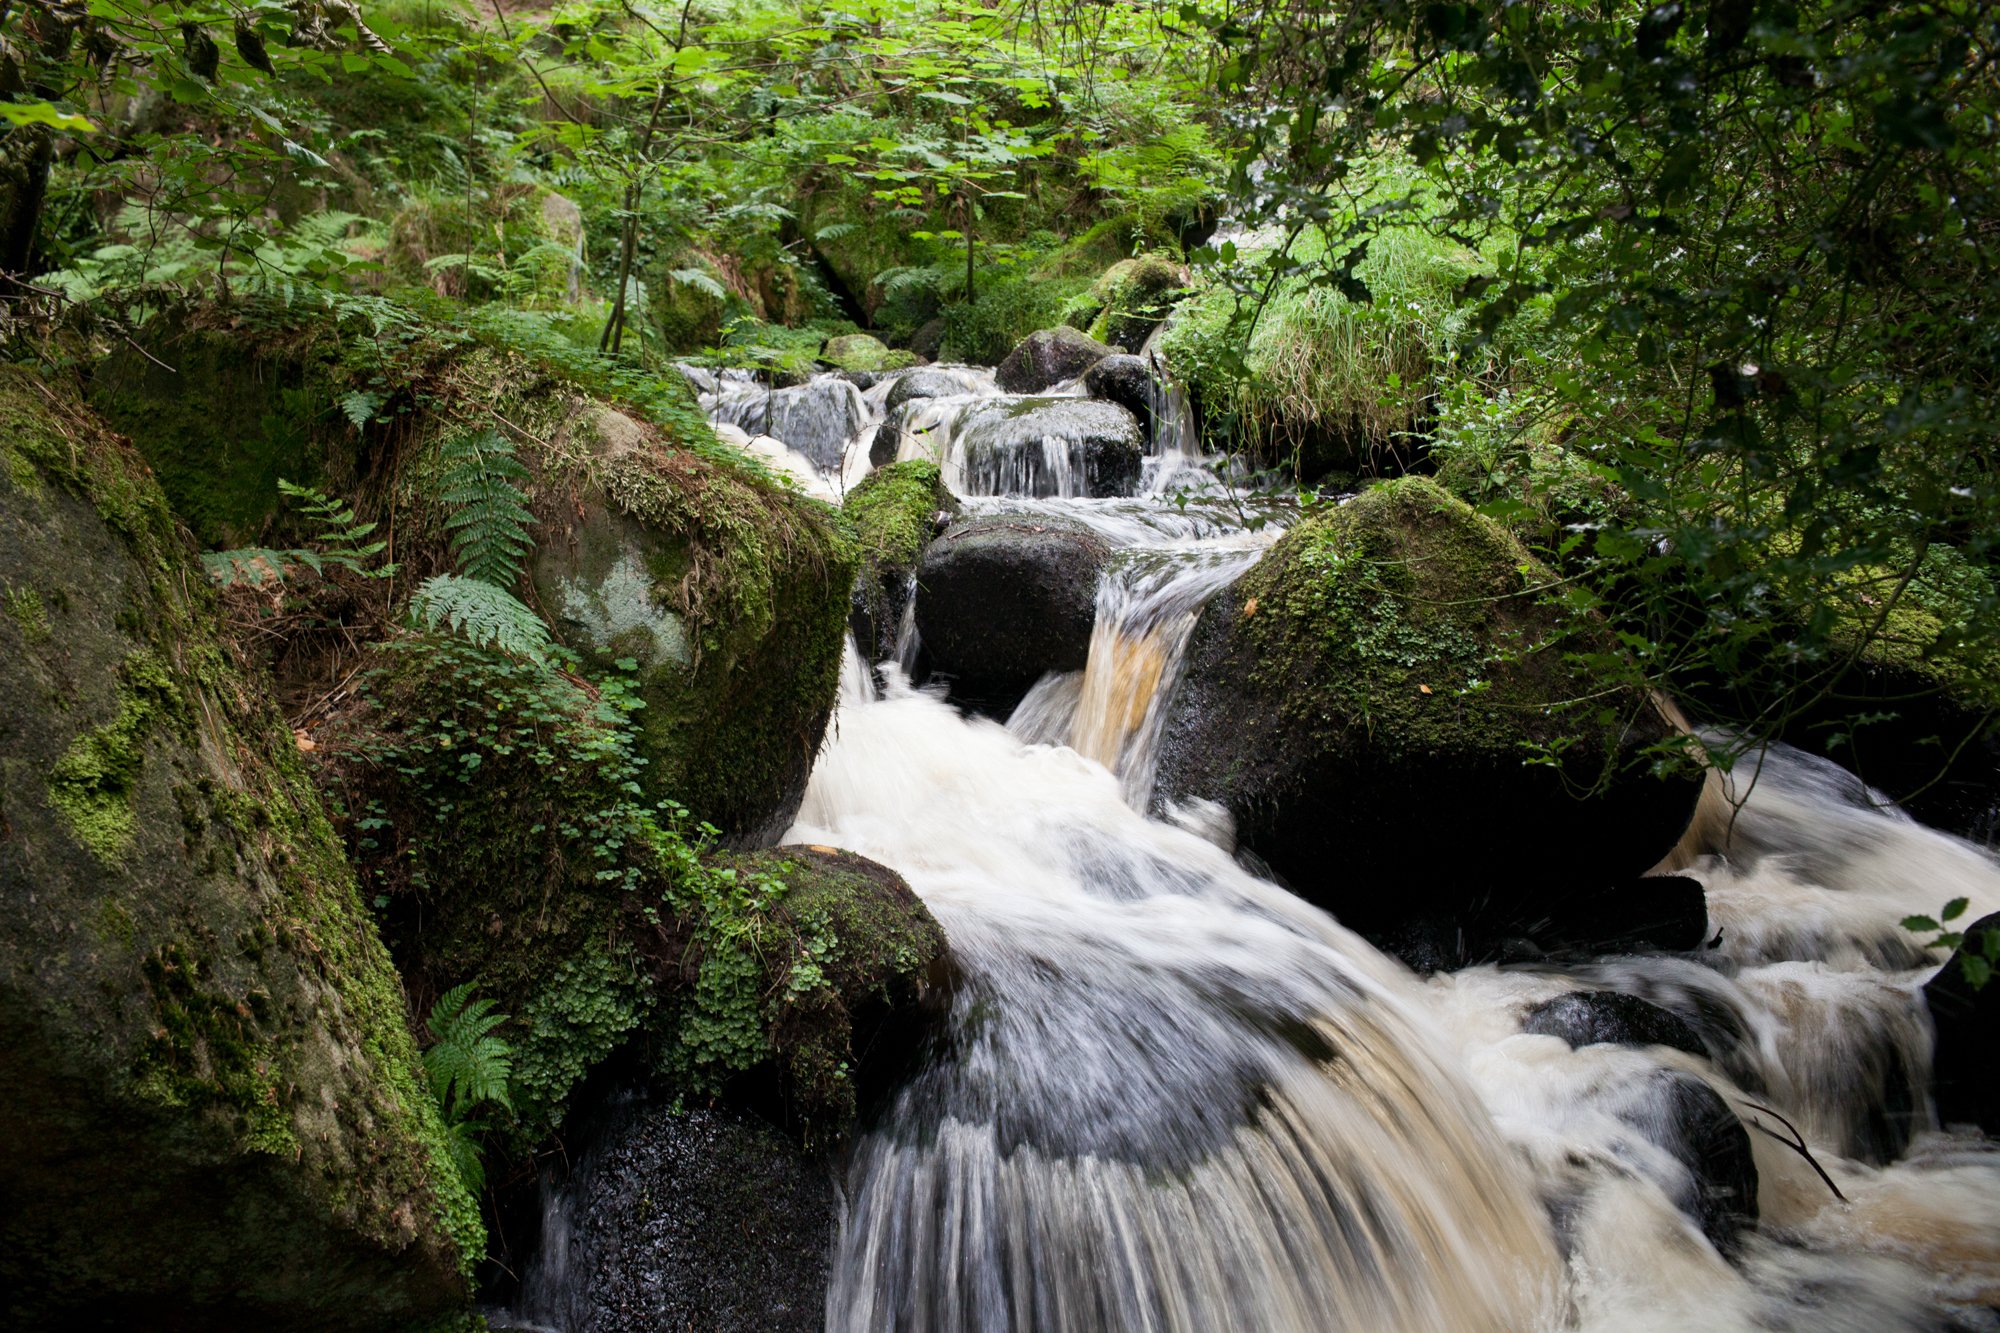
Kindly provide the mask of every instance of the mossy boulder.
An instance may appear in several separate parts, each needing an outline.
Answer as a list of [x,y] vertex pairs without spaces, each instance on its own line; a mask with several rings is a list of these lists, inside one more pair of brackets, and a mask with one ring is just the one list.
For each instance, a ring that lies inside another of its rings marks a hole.
[[579,407],[542,481],[547,521],[539,531],[531,572],[535,595],[565,639],[603,671],[624,658],[636,663],[638,690],[646,706],[638,721],[647,790],[679,802],[739,844],[767,843],[791,823],[835,698],[856,554],[831,507],[674,445],[659,430],[610,409]]
[[270,691],[242,675],[218,639],[214,602],[145,463],[66,395],[14,369],[0,378],[0,584],[11,612],[0,623],[0,881],[9,906],[0,933],[0,1059],[8,1073],[0,1195],[14,1202],[0,1219],[0,1300],[17,1326],[296,1327],[376,1329],[432,1319],[464,1301],[463,1273],[484,1248],[478,1212],[453,1166],[390,963]]
[[1003,719],[1032,685],[1045,673],[1079,670],[1086,664],[1095,616],[1098,578],[1112,551],[1103,538],[1078,521],[1038,513],[987,516],[956,523],[927,548],[918,571],[916,623],[933,670],[951,677],[953,699]]
[[843,510],[854,527],[860,551],[860,569],[854,588],[851,623],[858,642],[871,661],[894,657],[902,616],[914,589],[914,576],[924,550],[940,529],[962,506],[944,485],[938,464],[925,460],[911,460],[887,465],[870,474],[844,499]]
[[1101,342],[1136,353],[1179,301],[1191,294],[1186,270],[1159,254],[1120,260],[1104,272],[1094,285],[1090,295],[1096,311],[1087,331]]
[[820,360],[840,370],[854,372],[883,372],[903,369],[914,365],[918,359],[914,353],[903,349],[891,349],[872,335],[858,333],[837,336],[827,340],[820,352]]
[[1017,344],[997,366],[996,378],[1000,388],[1013,393],[1037,393],[1080,376],[1094,364],[1113,353],[1114,349],[1079,331],[1065,326],[1031,333]]
[[[895,871],[853,853],[829,847],[790,845],[752,853],[718,854],[709,864],[743,879],[764,876],[785,886],[754,926],[750,952],[756,963],[742,994],[755,998],[771,1060],[758,1070],[775,1075],[773,1117],[814,1139],[847,1128],[862,1098],[887,1093],[922,1050],[943,1010],[956,976],[944,934],[920,899]],[[699,988],[706,959],[699,940],[696,947],[654,953],[665,976]]]
[[1990,979],[1976,988],[1964,970],[1967,955],[1990,966],[1994,953],[1988,946],[1989,935],[2000,931],[2000,914],[1989,914],[1964,929],[1965,942],[1921,990],[1935,1033],[1932,1094],[1941,1124],[1977,1124],[1988,1136],[2000,1136],[2000,1072],[1995,1063],[1996,1037],[2000,1037],[2000,984]]
[[[1185,679],[1169,708],[1157,777],[1160,800],[1217,800],[1234,815],[1239,839],[1300,893],[1355,924],[1376,925],[1406,916],[1465,911],[1484,900],[1524,901],[1553,890],[1601,885],[1640,875],[1670,849],[1691,818],[1701,782],[1692,770],[1656,778],[1651,770],[1673,733],[1648,696],[1608,669],[1618,659],[1607,630],[1592,620],[1571,620],[1535,592],[1552,581],[1512,537],[1428,480],[1411,478],[1377,486],[1345,505],[1305,519],[1202,613],[1190,643]],[[1532,841],[1533,857],[1510,854]]]

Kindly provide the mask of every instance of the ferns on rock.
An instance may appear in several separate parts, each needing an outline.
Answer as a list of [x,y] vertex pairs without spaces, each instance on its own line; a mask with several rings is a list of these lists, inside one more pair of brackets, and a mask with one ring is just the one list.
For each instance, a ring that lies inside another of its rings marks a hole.
[[510,592],[491,583],[452,574],[438,574],[421,584],[411,598],[411,617],[417,624],[434,631],[449,630],[476,644],[545,665],[551,647],[548,628],[538,615]]
[[491,1013],[495,1002],[489,999],[471,1000],[472,984],[467,982],[449,990],[434,1003],[427,1023],[436,1042],[421,1055],[447,1131],[448,1144],[455,1166],[470,1190],[477,1194],[484,1186],[484,1173],[476,1138],[488,1125],[471,1118],[472,1111],[488,1102],[512,1111],[507,1085],[511,1074],[512,1047],[492,1032],[508,1020],[508,1015]]

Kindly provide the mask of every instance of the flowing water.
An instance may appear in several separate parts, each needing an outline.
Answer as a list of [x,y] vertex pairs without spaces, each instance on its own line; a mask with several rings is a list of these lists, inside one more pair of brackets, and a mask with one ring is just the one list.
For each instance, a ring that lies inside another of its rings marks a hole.
[[[839,493],[887,457],[935,457],[974,511],[1047,509],[1086,521],[1118,549],[1101,582],[1087,668],[1036,685],[1007,724],[961,714],[937,688],[910,685],[911,644],[875,673],[850,659],[839,710],[789,840],[845,846],[901,871],[945,928],[963,971],[943,1051],[899,1092],[847,1159],[825,1322],[831,1330],[1885,1330],[2000,1329],[2000,1158],[1982,1138],[1940,1132],[1925,1097],[1931,1032],[1918,987],[1937,965],[1896,922],[1964,895],[1976,915],[2000,908],[2000,869],[1985,851],[1909,822],[1832,764],[1780,748],[1711,781],[1694,829],[1666,864],[1704,883],[1716,946],[1697,955],[1610,958],[1568,967],[1474,967],[1421,980],[1319,911],[1239,865],[1225,814],[1209,807],[1149,816],[1155,737],[1200,605],[1255,561],[1284,524],[1282,505],[1232,493],[1192,451],[1183,401],[1156,393],[1144,465],[1123,499],[1089,493],[1075,435],[1015,440],[1016,459],[983,456],[979,424],[1020,406],[968,369],[955,392],[900,411],[885,443],[882,384],[859,395],[866,419],[799,474],[823,493]],[[1761,1220],[1724,1252],[1698,1224],[1704,1183],[1680,1143],[1690,1101],[1729,1106],[1751,1131]],[[1657,1046],[1569,1045],[1521,1030],[1532,1007],[1576,989],[1643,996],[1689,1020],[1713,1058]],[[720,421],[770,422],[753,385],[716,380],[703,399]],[[1535,831],[1491,855],[1533,861]]]

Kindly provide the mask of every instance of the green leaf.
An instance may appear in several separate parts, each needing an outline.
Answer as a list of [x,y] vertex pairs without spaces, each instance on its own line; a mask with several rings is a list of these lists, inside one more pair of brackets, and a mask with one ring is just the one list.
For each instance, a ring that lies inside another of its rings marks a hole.
[[64,111],[46,101],[0,103],[0,117],[15,126],[46,125],[57,130],[71,132],[94,133],[98,128],[86,116]]
[[1941,920],[1947,922],[1951,921],[1964,914],[1969,907],[1969,899],[1965,897],[1959,897],[1948,902],[1942,910]]
[[1935,932],[1941,929],[1940,924],[1931,917],[1923,915],[1913,915],[1903,919],[1901,924],[1904,929],[1914,932]]

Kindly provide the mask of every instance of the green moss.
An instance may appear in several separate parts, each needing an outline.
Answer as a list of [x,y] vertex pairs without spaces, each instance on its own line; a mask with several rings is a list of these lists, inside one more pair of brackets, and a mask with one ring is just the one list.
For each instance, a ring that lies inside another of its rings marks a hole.
[[635,966],[628,946],[607,944],[599,935],[588,936],[578,954],[553,963],[521,1015],[511,1038],[515,1052],[510,1084],[517,1113],[534,1130],[561,1125],[570,1095],[583,1078],[643,1024],[655,1005],[652,979]]
[[173,509],[205,546],[253,545],[267,530],[283,505],[278,480],[318,485],[326,474],[312,440],[314,425],[335,411],[331,364],[311,347],[320,330],[302,317],[287,334],[254,336],[246,332],[181,325],[154,331],[148,338],[148,355],[135,350],[120,351],[99,366],[90,385],[90,403],[142,451]]
[[121,668],[116,692],[117,712],[110,722],[76,738],[48,777],[47,792],[51,806],[64,818],[74,836],[102,862],[115,862],[130,848],[133,832],[133,791],[145,758],[146,744],[155,726],[179,708],[179,695],[161,662],[144,649],[129,656]]
[[19,629],[25,642],[31,645],[46,643],[51,638],[51,629],[46,608],[39,594],[33,588],[8,585],[0,595],[0,602]]
[[890,464],[870,474],[844,499],[843,510],[853,524],[865,570],[912,570],[932,534],[932,519],[939,511],[955,509],[957,504],[943,485],[939,465],[927,460],[912,460]]
[[708,863],[732,901],[755,908],[727,915],[698,936],[700,970],[696,993],[684,1007],[679,1034],[681,1055],[698,1070],[738,1070],[774,1058],[790,1111],[811,1136],[840,1131],[855,1112],[854,1076],[860,1052],[873,1027],[892,1015],[905,1016],[932,987],[949,983],[945,937],[919,899],[895,873],[860,856],[830,848],[796,846],[754,853],[716,855]]
[[869,334],[847,334],[828,339],[821,350],[819,359],[841,370],[869,372],[879,372],[905,368],[915,363],[915,355],[907,350],[893,350]]

